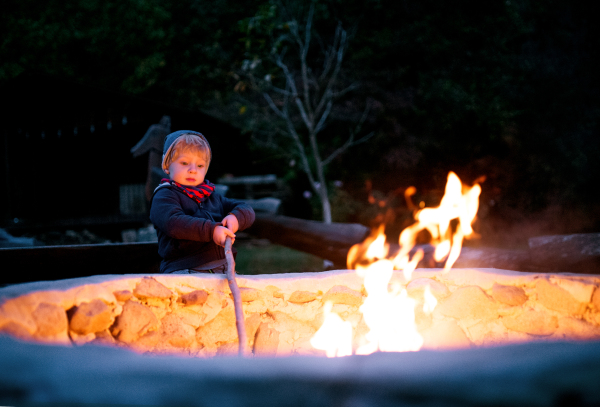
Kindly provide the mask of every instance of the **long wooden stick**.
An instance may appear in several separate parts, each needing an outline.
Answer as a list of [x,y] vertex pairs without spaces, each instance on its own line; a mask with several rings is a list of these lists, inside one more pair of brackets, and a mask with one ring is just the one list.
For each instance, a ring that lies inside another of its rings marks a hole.
[[239,355],[243,356],[247,354],[247,336],[245,326],[244,316],[242,306],[241,294],[236,281],[235,274],[235,263],[232,250],[232,239],[227,236],[225,244],[225,254],[227,262],[227,269],[226,273],[229,286],[233,296],[236,320],[236,326],[238,334],[239,346]]

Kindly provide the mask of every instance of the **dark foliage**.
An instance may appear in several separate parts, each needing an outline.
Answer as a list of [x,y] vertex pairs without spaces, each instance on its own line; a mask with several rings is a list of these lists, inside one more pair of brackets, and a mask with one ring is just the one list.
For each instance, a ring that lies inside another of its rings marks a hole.
[[[426,0],[417,2],[373,0],[326,0],[316,2],[314,30],[325,39],[333,33],[338,20],[352,33],[343,77],[362,83],[354,98],[348,101],[349,112],[368,97],[375,106],[370,122],[377,135],[360,149],[350,150],[330,167],[329,179],[343,179],[345,188],[358,202],[365,196],[364,182],[371,179],[373,188],[385,193],[414,184],[426,197],[443,187],[447,172],[453,170],[469,183],[484,174],[483,202],[490,214],[505,218],[510,213],[534,213],[548,207],[579,208],[588,215],[587,231],[600,227],[596,212],[597,179],[600,175],[600,139],[599,135],[600,85],[596,74],[600,39],[597,4],[589,2],[509,0],[499,2]],[[186,108],[200,109],[233,123],[242,123],[244,110],[230,108],[237,92],[245,92],[236,73],[245,60],[269,54],[268,36],[286,27],[276,24],[286,19],[282,13],[301,15],[309,6],[302,2],[204,0],[164,1],[117,1],[77,0],[37,2],[8,0],[1,16],[0,85],[5,85],[24,75],[41,74],[127,92]],[[262,149],[257,155],[258,166],[284,175],[290,171],[289,158]],[[262,32],[247,33],[248,18],[270,16]],[[328,130],[334,133],[348,132],[343,119]],[[318,51],[307,55],[317,59]]]

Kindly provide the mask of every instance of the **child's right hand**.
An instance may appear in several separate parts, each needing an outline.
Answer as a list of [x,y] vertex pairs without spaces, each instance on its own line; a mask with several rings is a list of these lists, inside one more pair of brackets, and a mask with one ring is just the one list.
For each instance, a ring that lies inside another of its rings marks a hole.
[[213,239],[216,244],[220,246],[224,246],[226,241],[227,236],[232,238],[232,244],[234,243],[235,239],[235,235],[232,231],[225,227],[221,226],[216,226],[213,233]]

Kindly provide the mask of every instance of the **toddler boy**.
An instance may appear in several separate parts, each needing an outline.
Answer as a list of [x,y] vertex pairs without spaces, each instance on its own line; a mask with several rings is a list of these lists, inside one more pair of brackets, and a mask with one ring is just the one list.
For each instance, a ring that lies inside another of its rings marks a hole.
[[183,130],[172,133],[166,137],[163,152],[162,170],[170,176],[161,180],[161,184],[155,189],[151,204],[150,219],[156,228],[158,237],[158,251],[163,260],[160,265],[161,273],[189,274],[206,272],[217,273],[225,273],[226,265],[224,247],[227,236],[235,240],[235,232],[248,228],[254,222],[255,216],[253,209],[244,202],[226,198],[215,192],[215,185],[204,179],[212,157],[209,143],[202,134],[194,131]]

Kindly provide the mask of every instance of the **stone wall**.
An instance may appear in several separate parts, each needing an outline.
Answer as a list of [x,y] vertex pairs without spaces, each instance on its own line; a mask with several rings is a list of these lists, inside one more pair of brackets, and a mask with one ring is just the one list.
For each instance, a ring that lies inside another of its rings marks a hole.
[[[22,339],[69,345],[79,345],[90,343],[115,345],[141,352],[209,357],[237,353],[237,337],[233,303],[225,276],[135,275],[107,275],[76,279],[15,285],[0,289],[0,332]],[[391,284],[402,285],[417,302],[415,310],[417,327],[429,349],[465,348],[544,340],[587,340],[600,339],[600,276],[569,274],[533,274],[491,269],[455,269],[446,274],[436,269],[415,270],[410,282],[405,281],[401,272],[394,273]],[[358,309],[364,300],[362,281],[354,271],[342,270],[332,272],[253,276],[239,276],[250,349],[258,356],[301,354],[306,355],[324,355],[308,342],[323,322],[323,304],[328,300],[334,302],[333,311],[352,324],[356,347],[368,330]],[[432,314],[422,312],[424,288],[428,285],[439,303]]]

